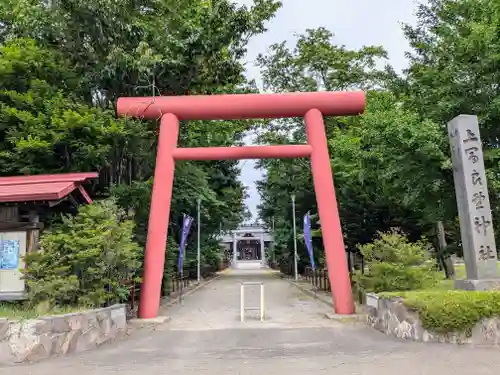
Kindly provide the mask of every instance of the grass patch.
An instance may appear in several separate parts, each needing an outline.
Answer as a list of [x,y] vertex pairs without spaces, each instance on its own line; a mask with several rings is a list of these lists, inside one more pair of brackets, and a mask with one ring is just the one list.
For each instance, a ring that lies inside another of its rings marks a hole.
[[[458,279],[466,279],[466,275],[465,264],[455,264],[454,266],[455,270],[455,274],[456,274],[455,278]],[[497,266],[499,272],[500,274],[500,261],[499,263],[498,261]]]
[[82,311],[88,310],[91,308],[80,307],[82,308],[74,307],[67,307],[61,308],[59,307],[50,309],[38,308],[32,308],[21,302],[0,302],[0,318],[5,318],[15,320],[34,319],[43,316],[60,315]]
[[471,335],[472,329],[478,322],[485,318],[490,318],[496,316],[500,317],[500,291],[473,291],[451,290],[432,290],[429,291],[387,292],[378,294],[385,298],[398,297],[403,298],[404,304],[409,308],[418,312],[423,327],[430,331],[442,334],[455,333],[464,333],[467,337]]
[[[436,286],[431,289],[436,290],[453,290],[454,288],[454,280],[452,279],[442,279]],[[465,264],[456,264],[455,266],[454,264],[455,272],[455,279],[459,280],[466,279],[466,275]],[[498,262],[498,267],[499,273],[500,275],[500,262]]]
[[452,279],[443,279],[432,289],[435,290],[453,290],[454,288],[454,280]]

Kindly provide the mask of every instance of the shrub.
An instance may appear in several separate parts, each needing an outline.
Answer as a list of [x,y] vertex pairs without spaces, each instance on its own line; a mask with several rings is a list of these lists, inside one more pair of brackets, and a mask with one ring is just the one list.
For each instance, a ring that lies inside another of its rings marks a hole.
[[443,334],[454,333],[464,333],[467,337],[471,335],[472,328],[483,319],[495,316],[500,317],[500,292],[496,291],[475,291],[450,290],[446,291],[421,291],[381,293],[381,297],[402,297],[404,305],[418,312],[423,327],[430,331]]
[[30,303],[36,305],[43,303],[52,306],[82,306],[97,307],[124,301],[128,297],[129,287],[125,284],[136,276],[136,272],[141,265],[139,259],[142,250],[133,240],[134,222],[126,218],[124,212],[117,208],[114,200],[106,200],[80,207],[77,216],[66,216],[50,230],[43,233],[40,242],[40,250],[26,255],[25,260],[27,265],[24,273],[27,284]]
[[432,262],[428,262],[427,256],[432,247],[423,240],[412,243],[396,228],[386,233],[378,233],[378,238],[372,242],[358,247],[365,260],[366,269],[364,275],[360,270],[355,273],[353,279],[358,289],[369,292],[402,291],[430,288],[438,282],[438,275]]

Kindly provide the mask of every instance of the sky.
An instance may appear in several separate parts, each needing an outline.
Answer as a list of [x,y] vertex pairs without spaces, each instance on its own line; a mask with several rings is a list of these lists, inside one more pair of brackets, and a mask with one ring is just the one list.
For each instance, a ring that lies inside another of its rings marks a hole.
[[[293,46],[295,39],[294,35],[303,33],[308,28],[326,27],[335,34],[335,43],[354,49],[360,48],[364,45],[382,45],[389,53],[389,62],[395,69],[400,70],[406,67],[404,52],[410,49],[401,31],[401,22],[415,24],[416,0],[282,0],[283,6],[277,13],[275,18],[268,23],[268,30],[265,34],[257,36],[250,41],[246,61],[247,77],[255,79],[260,87],[261,83],[259,68],[254,65],[254,60],[259,53],[265,53],[270,45],[285,40]],[[252,221],[258,217],[257,209],[260,199],[254,183],[262,178],[262,172],[255,169],[255,162],[251,160],[241,161],[242,172],[240,179],[246,187],[249,197],[246,201],[247,206],[252,214]],[[251,6],[253,0],[235,0],[238,4]],[[252,136],[247,136],[245,140],[248,145],[253,144]]]

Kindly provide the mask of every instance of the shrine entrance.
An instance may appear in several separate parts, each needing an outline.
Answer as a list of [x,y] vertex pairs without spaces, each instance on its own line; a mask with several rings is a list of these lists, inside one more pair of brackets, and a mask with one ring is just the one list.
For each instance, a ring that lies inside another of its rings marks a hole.
[[[118,98],[117,105],[117,115],[153,120],[161,119],[145,255],[143,282],[140,291],[139,318],[153,318],[158,315],[163,275],[175,164],[175,160],[229,160],[275,158],[310,158],[313,179],[331,288],[336,314],[350,314],[355,313],[347,261],[334,187],[323,116],[341,116],[358,115],[365,110],[365,92],[313,92],[308,93],[212,95]],[[303,117],[305,125],[308,143],[300,145],[188,148],[178,148],[179,121],[192,120],[226,120],[286,117]]]
[[262,254],[261,243],[260,239],[253,237],[252,234],[245,234],[243,239],[240,239],[237,243],[237,260],[251,261],[256,260],[262,260]]

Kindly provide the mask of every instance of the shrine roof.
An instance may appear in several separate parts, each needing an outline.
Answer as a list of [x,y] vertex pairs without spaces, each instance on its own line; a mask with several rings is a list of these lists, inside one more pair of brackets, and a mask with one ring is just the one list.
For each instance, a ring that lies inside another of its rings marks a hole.
[[20,176],[0,177],[0,203],[11,202],[46,201],[54,201],[64,198],[76,189],[79,189],[86,200],[90,203],[92,202],[81,185],[89,179],[97,178],[99,173],[67,173],[65,174],[52,174],[42,175]]

